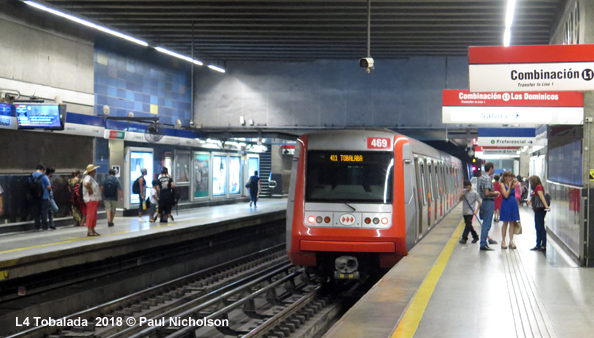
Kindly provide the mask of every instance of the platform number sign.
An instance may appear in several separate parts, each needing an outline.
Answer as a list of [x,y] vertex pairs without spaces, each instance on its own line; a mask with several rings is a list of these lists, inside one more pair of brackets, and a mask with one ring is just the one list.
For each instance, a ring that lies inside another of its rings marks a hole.
[[391,139],[389,138],[372,137],[368,137],[367,140],[367,148],[370,149],[386,149],[390,150],[391,148]]

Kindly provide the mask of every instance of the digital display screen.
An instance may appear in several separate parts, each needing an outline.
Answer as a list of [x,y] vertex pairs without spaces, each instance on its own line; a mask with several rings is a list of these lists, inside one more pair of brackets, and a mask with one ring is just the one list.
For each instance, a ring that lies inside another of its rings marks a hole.
[[38,128],[61,129],[63,128],[63,114],[65,114],[65,105],[45,104],[19,104],[15,106],[18,128]]
[[356,155],[351,154],[345,155],[344,154],[336,155],[333,154],[329,157],[331,161],[336,162],[363,162],[364,160],[363,155]]
[[153,173],[153,152],[134,151],[130,151],[130,174],[129,178],[130,182],[130,204],[139,204],[140,202],[139,195],[133,193],[133,182],[137,179],[142,175],[141,171],[143,168],[147,170],[147,175],[144,177],[146,181],[145,191],[144,196],[150,196],[150,188],[152,187]]
[[13,116],[12,109],[12,105],[8,104],[0,103],[0,116]]

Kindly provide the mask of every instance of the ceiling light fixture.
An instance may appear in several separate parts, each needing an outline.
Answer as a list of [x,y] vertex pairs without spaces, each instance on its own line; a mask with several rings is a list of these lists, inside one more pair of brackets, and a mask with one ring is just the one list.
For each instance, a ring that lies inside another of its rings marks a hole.
[[197,60],[191,58],[177,53],[166,49],[161,47],[155,47],[156,50],[163,53],[176,57],[195,64],[201,66],[204,64],[201,61]]
[[113,35],[118,37],[135,43],[144,46],[148,46],[148,43],[144,41],[135,38],[121,33],[105,27],[101,26],[91,22],[57,10],[53,9],[32,1],[24,1],[24,3],[36,8],[70,20],[91,28],[101,31],[108,34]]
[[514,13],[515,12],[516,0],[508,0],[505,21],[505,29],[503,43],[505,47],[509,47],[511,40],[511,28],[513,23]]
[[214,65],[208,65],[208,69],[209,68],[218,72],[224,73],[226,72],[225,69],[222,68]]

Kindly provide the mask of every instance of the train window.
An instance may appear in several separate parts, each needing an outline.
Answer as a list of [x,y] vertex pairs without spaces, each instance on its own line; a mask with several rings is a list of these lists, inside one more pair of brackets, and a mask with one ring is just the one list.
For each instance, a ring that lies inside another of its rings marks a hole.
[[421,185],[423,200],[423,205],[426,205],[427,203],[427,199],[425,181],[425,177],[424,162],[421,160],[419,160],[419,168],[421,181]]
[[394,156],[392,152],[348,151],[308,151],[306,190],[306,201],[311,202],[391,203],[393,192],[393,172]]

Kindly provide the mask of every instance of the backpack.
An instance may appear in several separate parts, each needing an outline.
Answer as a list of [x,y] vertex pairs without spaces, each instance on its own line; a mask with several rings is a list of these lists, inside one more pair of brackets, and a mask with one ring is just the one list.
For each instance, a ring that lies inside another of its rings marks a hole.
[[139,179],[143,177],[141,176],[135,180],[133,184],[132,191],[135,194],[140,194],[140,184]]
[[73,188],[73,202],[84,202],[83,187],[82,181],[80,181],[74,185]]
[[117,198],[117,185],[115,181],[111,179],[105,179],[103,184],[104,192],[104,197],[107,198]]
[[46,175],[40,175],[36,177],[32,174],[29,180],[28,184],[30,193],[32,198],[36,200],[39,200],[43,198],[44,190],[42,182],[42,178]]

